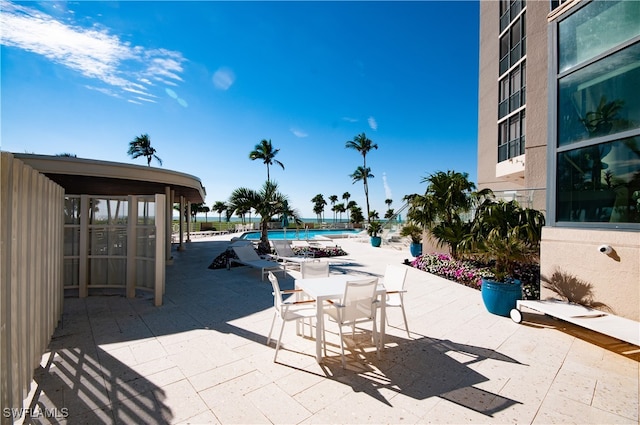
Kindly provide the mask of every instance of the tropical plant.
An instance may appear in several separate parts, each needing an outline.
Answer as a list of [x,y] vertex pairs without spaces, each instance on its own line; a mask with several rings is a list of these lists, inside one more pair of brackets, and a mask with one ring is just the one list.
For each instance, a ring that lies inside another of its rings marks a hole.
[[147,158],[149,168],[152,158],[156,159],[161,166],[163,161],[156,155],[156,149],[151,146],[151,142],[148,134],[143,134],[135,138],[129,143],[129,147],[128,154],[134,159],[143,156]]
[[217,212],[219,215],[219,222],[221,222],[221,216],[223,212],[227,210],[227,206],[225,202],[221,201],[217,201],[212,205],[212,210]]
[[[468,213],[473,205],[473,201],[479,196],[474,192],[475,184],[468,179],[468,174],[449,170],[448,172],[439,171],[423,178],[421,182],[428,184],[424,195],[414,194],[405,197],[410,205],[407,215],[408,220],[427,230],[440,246],[448,246],[453,257],[458,258],[458,245],[469,231],[470,223],[464,216]],[[485,189],[479,193],[486,193]]]
[[357,205],[352,205],[350,208],[350,222],[355,224],[359,224],[364,222],[365,220],[361,207]]
[[324,210],[324,208],[327,204],[327,203],[322,194],[318,194],[312,198],[310,201],[314,203],[313,212],[316,214],[318,223],[321,223]]
[[346,208],[344,204],[345,203],[339,203],[334,206],[335,211],[339,214],[339,221],[341,224],[342,220],[342,214],[346,212]]
[[367,216],[369,216],[370,210],[368,196],[368,188],[367,179],[375,177],[371,173],[369,168],[366,168],[360,165],[350,176],[352,179],[352,184],[355,184],[356,182],[363,181],[364,183],[364,188],[366,203],[367,212]]
[[409,237],[412,243],[417,244],[422,243],[423,228],[413,223],[409,222],[402,227],[400,234],[403,237]]
[[377,237],[379,233],[382,229],[382,224],[380,221],[376,220],[371,220],[367,228],[367,231],[370,237]]
[[335,205],[338,200],[339,199],[337,195],[330,195],[328,198],[332,206],[331,210],[334,214],[333,215],[333,219],[335,223],[336,217],[336,212]]
[[285,209],[288,209],[288,200],[287,196],[279,192],[277,183],[267,180],[259,191],[246,188],[239,188],[234,190],[231,195],[228,202],[231,207],[235,210],[238,206],[249,205],[253,208],[260,217],[260,225],[261,235],[259,245],[259,250],[265,253],[270,251],[270,246],[268,238],[268,222],[275,216],[281,215]]
[[342,198],[345,202],[345,210],[347,213],[347,222],[349,222],[349,216],[350,204],[349,200],[351,196],[352,195],[348,192],[344,192],[342,195]]
[[250,152],[249,157],[251,160],[255,160],[259,159],[263,161],[267,168],[267,180],[270,181],[270,173],[269,166],[275,164],[279,165],[284,171],[285,167],[281,161],[275,159],[275,157],[278,153],[280,149],[274,149],[270,140],[263,139],[260,143],[255,146],[254,150]]
[[352,222],[351,217],[351,213],[353,209],[353,208],[358,206],[356,201],[349,201],[345,206],[347,214],[347,220],[348,222]]
[[192,219],[193,223],[194,221],[195,223],[197,214],[203,212],[207,213],[209,212],[209,208],[204,205],[206,204],[202,203],[191,203],[190,212]]
[[368,193],[368,179],[374,177],[371,173],[371,169],[367,167],[366,156],[373,149],[378,149],[378,145],[374,143],[369,139],[367,138],[365,132],[354,137],[353,140],[346,142],[345,147],[351,149],[358,151],[363,156],[363,166],[357,168],[355,172],[350,176],[353,180],[353,184],[357,181],[363,181],[365,197],[367,217],[369,217],[370,207]]
[[544,215],[540,211],[528,208],[522,208],[516,201],[485,202],[478,207],[469,231],[463,238],[459,246],[460,250],[473,258],[482,260],[486,263],[490,263],[496,280],[500,281],[508,277],[514,277],[516,270],[520,265],[537,262],[539,255],[539,249],[542,228],[545,223]]

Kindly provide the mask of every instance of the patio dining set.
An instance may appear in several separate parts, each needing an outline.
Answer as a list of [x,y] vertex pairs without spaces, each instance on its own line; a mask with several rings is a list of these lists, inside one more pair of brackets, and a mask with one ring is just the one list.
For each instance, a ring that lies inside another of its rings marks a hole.
[[[304,255],[295,255],[287,241],[279,241],[274,244],[276,254],[260,257],[251,243],[236,243],[231,246],[237,257],[230,260],[260,270],[262,279],[267,275],[273,289],[274,303],[274,314],[267,342],[269,346],[276,319],[281,323],[274,356],[276,362],[286,322],[296,321],[296,333],[303,336],[305,326],[315,330],[316,360],[320,364],[327,355],[327,344],[325,319],[336,324],[339,337],[342,368],[346,368],[345,341],[348,335],[343,332],[344,327],[350,328],[351,342],[355,341],[356,332],[370,334],[370,339],[378,357],[384,346],[386,315],[386,307],[399,307],[402,311],[406,333],[410,336],[404,305],[405,283],[407,271],[406,266],[389,264],[386,268],[384,277],[381,282],[378,277],[335,273],[330,273],[330,265],[328,261]],[[282,290],[275,272],[286,273],[287,267],[296,267],[301,277],[295,279],[295,289]],[[356,355],[356,351],[352,349],[352,354]]]

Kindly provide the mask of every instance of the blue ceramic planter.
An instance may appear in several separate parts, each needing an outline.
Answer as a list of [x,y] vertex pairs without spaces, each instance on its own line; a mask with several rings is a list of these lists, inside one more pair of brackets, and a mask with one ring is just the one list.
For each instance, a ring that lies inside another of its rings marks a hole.
[[515,283],[505,283],[482,279],[481,293],[484,304],[486,308],[490,313],[502,316],[508,317],[511,310],[516,307],[516,301],[522,299],[522,284],[520,280],[515,280]]
[[379,247],[381,244],[381,237],[377,236],[371,236],[370,241],[372,246],[375,247]]
[[410,246],[410,252],[413,257],[417,257],[422,254],[422,243],[411,243]]

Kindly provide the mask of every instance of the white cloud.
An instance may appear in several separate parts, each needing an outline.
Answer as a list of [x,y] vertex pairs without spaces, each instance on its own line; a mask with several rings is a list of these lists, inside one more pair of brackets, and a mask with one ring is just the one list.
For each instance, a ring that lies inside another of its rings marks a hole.
[[303,138],[308,137],[308,134],[305,132],[298,129],[292,128],[290,130],[296,137]]
[[132,46],[115,35],[110,34],[108,29],[97,26],[90,28],[65,23],[39,10],[0,0],[0,25],[3,29],[0,40],[3,45],[28,51],[45,57],[53,62],[78,72],[87,78],[102,82],[108,89],[98,90],[107,94],[113,90],[121,90],[149,97],[157,97],[148,92],[152,80],[176,82],[184,81],[180,75],[183,71],[182,64],[185,60],[181,53],[162,49],[154,49],[148,50],[140,46]]
[[372,117],[372,116],[368,118],[368,123],[371,129],[376,130],[377,130],[378,125],[374,117]]
[[235,75],[231,69],[224,67],[217,69],[212,78],[213,83],[216,88],[222,90],[228,90],[235,81]]
[[358,121],[358,119],[349,117],[343,117],[342,120],[353,123]]
[[383,172],[382,179],[385,192],[385,199],[392,199],[392,192],[388,184],[386,172]]

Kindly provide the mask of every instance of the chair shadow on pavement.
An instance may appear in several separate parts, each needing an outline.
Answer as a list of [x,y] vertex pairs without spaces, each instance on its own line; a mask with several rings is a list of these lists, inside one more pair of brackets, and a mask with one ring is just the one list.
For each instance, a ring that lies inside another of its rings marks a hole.
[[[381,352],[381,359],[377,358],[375,351],[360,349],[356,349],[357,361],[352,353],[346,349],[347,369],[342,369],[339,346],[324,359],[321,368],[325,377],[351,386],[354,392],[362,392],[391,407],[394,399],[384,395],[393,392],[419,400],[435,397],[441,398],[490,417],[499,412],[521,402],[475,387],[489,379],[469,366],[488,359],[525,366],[518,361],[494,350],[424,336],[411,340],[387,336],[385,343],[387,347]],[[315,371],[280,363],[303,372],[316,374]]]

